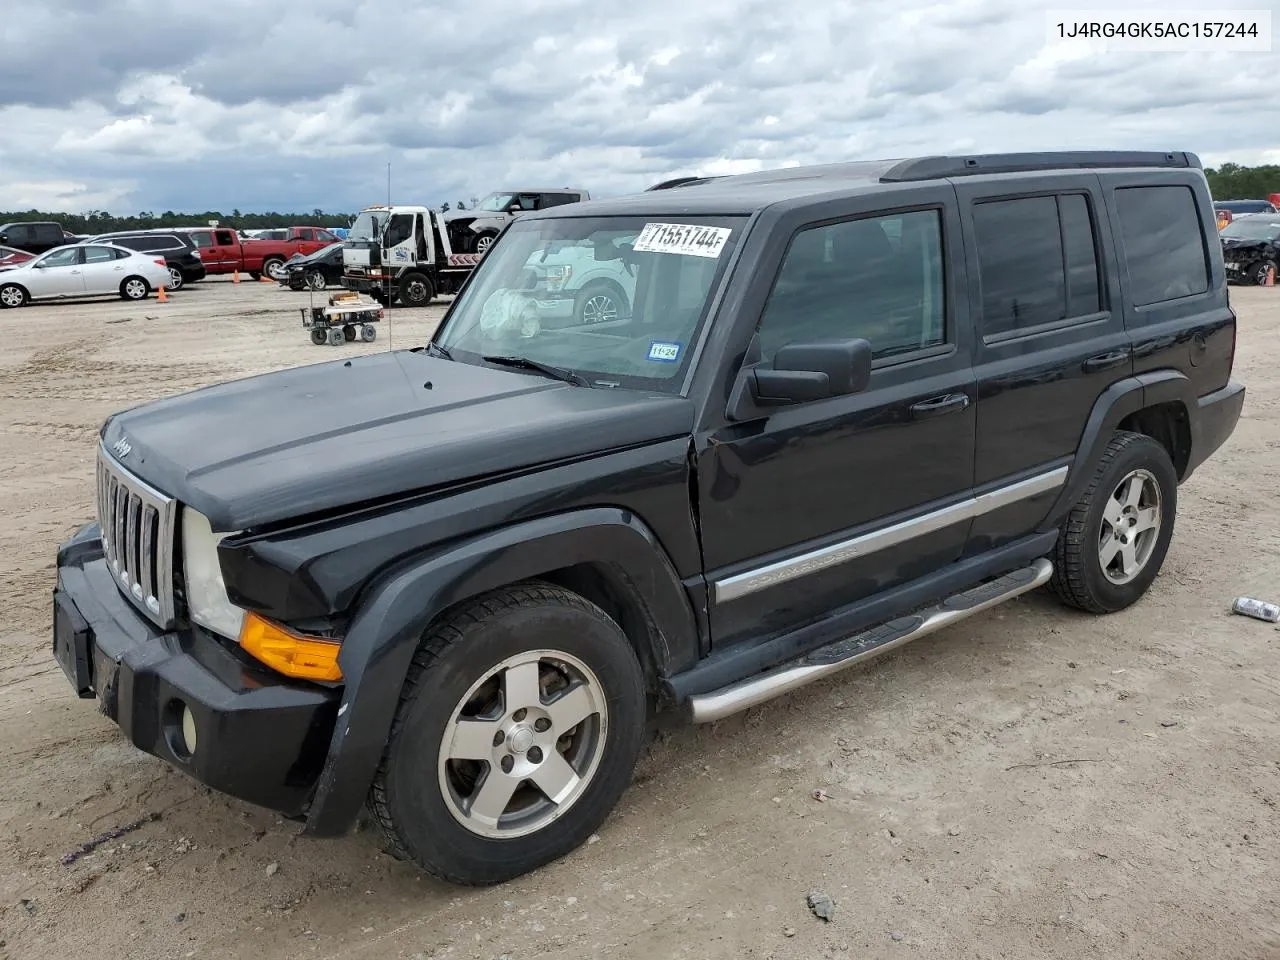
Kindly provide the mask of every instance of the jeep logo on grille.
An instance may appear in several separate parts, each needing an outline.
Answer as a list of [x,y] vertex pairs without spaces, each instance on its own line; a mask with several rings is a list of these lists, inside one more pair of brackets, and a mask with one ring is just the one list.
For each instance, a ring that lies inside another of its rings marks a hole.
[[121,437],[112,445],[112,449],[120,459],[126,458],[132,448],[126,437]]

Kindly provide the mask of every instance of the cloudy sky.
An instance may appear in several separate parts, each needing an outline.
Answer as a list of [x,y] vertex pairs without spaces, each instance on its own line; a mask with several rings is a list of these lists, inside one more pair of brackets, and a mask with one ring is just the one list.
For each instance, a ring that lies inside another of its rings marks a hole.
[[[868,0],[789,4],[773,0],[499,0],[442,4],[380,0],[213,0],[8,0],[0,6],[0,209],[111,210],[351,210],[385,199],[386,163],[392,163],[394,200],[436,204],[511,186],[575,185],[601,196],[635,191],[674,174],[734,172],[806,162],[1025,149],[1128,147],[1195,150],[1208,164],[1280,162],[1280,46],[1275,53],[1097,53],[1046,44],[1045,11],[1050,7],[1101,7],[1097,0],[1041,4],[1031,0]],[[1207,8],[1222,4],[1135,1],[1119,9]],[[1280,28],[1280,0],[1238,0],[1229,6],[1271,10]]]

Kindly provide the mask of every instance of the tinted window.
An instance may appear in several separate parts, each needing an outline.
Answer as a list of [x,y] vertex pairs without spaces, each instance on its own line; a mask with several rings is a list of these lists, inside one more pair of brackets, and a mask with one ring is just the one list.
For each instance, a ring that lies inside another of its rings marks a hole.
[[32,232],[29,226],[22,224],[17,224],[9,226],[5,232],[11,243],[27,243],[32,241]]
[[93,263],[97,263],[110,261],[116,259],[116,252],[109,247],[97,246],[88,246],[84,248],[84,263],[88,264]]
[[110,241],[121,246],[140,252],[149,252],[158,250],[167,244],[161,238],[149,236],[134,236],[130,237],[123,237]]
[[409,214],[397,214],[392,216],[384,237],[384,246],[389,248],[406,241],[413,233],[413,216]]
[[869,340],[876,358],[906,353],[945,343],[945,317],[940,213],[930,210],[856,220],[802,230],[791,242],[758,328],[764,361],[786,343],[857,338]]
[[56,224],[38,224],[34,226],[35,235],[39,243],[45,243],[62,244],[64,235],[61,227]]
[[215,235],[216,239],[218,245],[234,245],[236,241],[234,234],[230,231],[217,231]]
[[1100,286],[1091,213],[1086,196],[1074,194],[983,202],[975,205],[973,215],[983,306],[982,331],[986,337],[1039,327],[1066,319],[1094,314],[1100,310]]
[[545,194],[542,198],[542,208],[554,206],[570,204],[578,201],[579,197],[577,194]]
[[1185,186],[1120,187],[1116,192],[1124,255],[1129,275],[1131,297],[1135,305],[1143,305],[1203,293],[1209,288],[1206,249],[1193,191]]

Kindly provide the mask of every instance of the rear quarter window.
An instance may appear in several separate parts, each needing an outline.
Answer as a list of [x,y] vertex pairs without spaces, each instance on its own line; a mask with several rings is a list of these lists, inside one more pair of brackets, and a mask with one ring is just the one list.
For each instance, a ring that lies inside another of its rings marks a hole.
[[1117,187],[1116,195],[1123,253],[1129,276],[1129,297],[1136,307],[1182,298],[1206,292],[1209,285],[1207,249],[1194,193],[1190,187],[1181,185]]

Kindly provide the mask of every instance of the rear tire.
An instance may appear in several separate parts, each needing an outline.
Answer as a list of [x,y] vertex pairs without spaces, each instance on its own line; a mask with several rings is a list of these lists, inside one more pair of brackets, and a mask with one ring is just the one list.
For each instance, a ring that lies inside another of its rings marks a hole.
[[1063,603],[1094,614],[1112,613],[1127,607],[1143,596],[1160,570],[1174,530],[1178,478],[1165,447],[1148,436],[1118,430],[1108,444],[1085,491],[1065,519],[1055,549],[1052,588]]
[[146,299],[150,292],[150,286],[144,278],[132,275],[121,282],[119,290],[120,295],[124,300],[137,301]]
[[434,299],[435,293],[431,280],[421,273],[410,273],[402,277],[398,286],[399,301],[403,305],[409,307],[425,307]]
[[250,279],[255,282],[261,280],[261,273],[256,271],[246,271]]
[[268,257],[263,261],[262,273],[279,282],[287,280],[287,272],[283,258],[277,257]]
[[168,292],[173,292],[181,289],[184,284],[185,280],[181,270],[172,266],[168,268],[170,279],[169,284],[167,288]]
[[644,738],[647,705],[643,673],[626,636],[607,614],[577,594],[543,583],[531,582],[503,588],[466,603],[428,631],[412,661],[386,749],[370,793],[370,805],[389,852],[448,882],[483,886],[512,879],[561,857],[583,844],[606,818],[628,784]]

